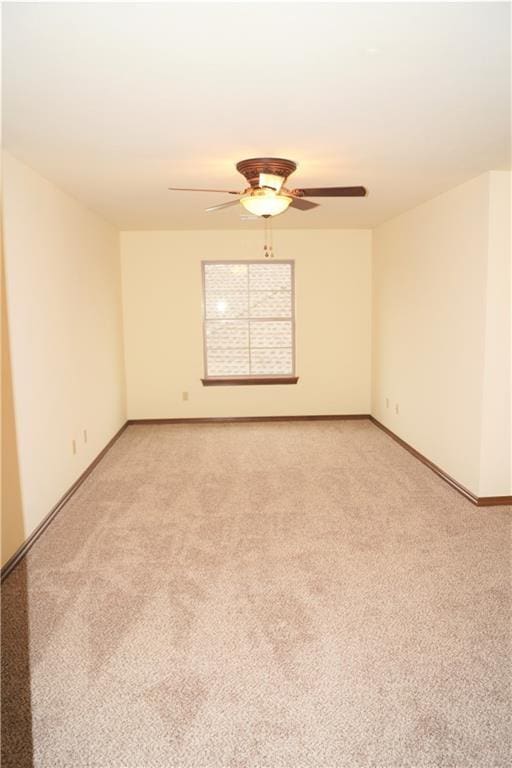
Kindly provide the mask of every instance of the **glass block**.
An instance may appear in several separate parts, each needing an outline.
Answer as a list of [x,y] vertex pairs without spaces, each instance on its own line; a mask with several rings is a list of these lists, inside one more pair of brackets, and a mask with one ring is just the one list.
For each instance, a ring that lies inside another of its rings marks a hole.
[[245,320],[241,321],[233,320],[223,321],[211,320],[206,322],[206,342],[208,350],[217,349],[236,349],[249,347],[249,334],[248,321]]
[[292,347],[292,323],[288,320],[282,321],[251,321],[250,326],[250,330],[251,348],[258,348]]
[[284,317],[289,318],[292,314],[291,292],[275,291],[263,291],[250,294],[250,317],[255,318],[259,317],[266,318]]
[[249,282],[250,290],[291,291],[291,264],[265,263],[261,264],[249,264]]
[[228,291],[246,291],[248,287],[248,264],[205,264],[204,269],[205,291],[217,291],[221,290]]
[[293,375],[293,370],[292,353],[291,349],[251,349],[251,374],[256,375]]
[[250,371],[249,360],[249,350],[225,350],[220,349],[216,350],[208,350],[207,355],[207,376],[242,376],[249,375]]
[[248,315],[248,296],[247,292],[232,292],[212,291],[206,293],[205,300],[205,304],[206,318],[246,318]]

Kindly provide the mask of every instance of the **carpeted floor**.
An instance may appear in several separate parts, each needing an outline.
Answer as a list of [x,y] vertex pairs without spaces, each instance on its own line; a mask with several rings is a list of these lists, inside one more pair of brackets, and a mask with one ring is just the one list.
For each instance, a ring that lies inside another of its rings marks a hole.
[[3,768],[403,768],[496,768],[510,765],[510,682],[507,658],[510,648],[510,508],[475,508],[368,421],[331,422],[130,426],[3,586]]

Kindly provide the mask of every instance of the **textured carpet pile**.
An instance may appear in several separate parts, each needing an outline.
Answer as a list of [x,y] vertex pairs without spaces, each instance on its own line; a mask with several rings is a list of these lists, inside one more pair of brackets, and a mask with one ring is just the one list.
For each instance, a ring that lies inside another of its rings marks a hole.
[[130,426],[3,585],[3,681],[2,764],[3,768],[468,768],[499,768],[510,765],[510,542],[511,508],[475,508],[368,421],[331,422]]

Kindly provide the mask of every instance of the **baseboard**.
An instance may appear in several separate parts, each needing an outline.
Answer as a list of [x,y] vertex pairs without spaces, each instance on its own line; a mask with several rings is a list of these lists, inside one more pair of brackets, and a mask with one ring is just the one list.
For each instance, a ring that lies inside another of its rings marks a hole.
[[4,565],[1,569],[1,582],[5,579],[25,556],[37,540],[48,527],[55,518],[59,512],[70,499],[128,426],[128,422],[125,422],[119,430],[60,499],[26,540]]
[[370,419],[369,414],[347,414],[345,415],[337,414],[335,415],[308,415],[274,416],[234,417],[202,417],[180,418],[156,418],[128,419],[127,425],[174,424],[197,424],[220,423],[241,423],[264,422],[282,422],[305,421],[356,420]]
[[452,477],[441,468],[426,457],[380,422],[374,417],[370,415],[369,419],[372,423],[384,432],[417,459],[457,491],[468,500],[476,506],[482,507],[487,506],[499,506],[512,504],[512,496],[478,497]]
[[512,495],[508,496],[502,496],[482,497],[478,497],[477,506],[481,507],[490,506],[501,506],[503,505],[508,506],[508,505],[512,506]]

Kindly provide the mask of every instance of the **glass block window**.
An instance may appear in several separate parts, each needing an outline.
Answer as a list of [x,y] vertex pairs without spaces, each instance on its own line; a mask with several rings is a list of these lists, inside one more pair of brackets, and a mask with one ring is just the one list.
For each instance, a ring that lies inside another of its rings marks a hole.
[[292,261],[257,262],[247,261],[213,262],[203,262],[203,287],[205,370],[206,378],[262,378],[294,376],[294,278]]

